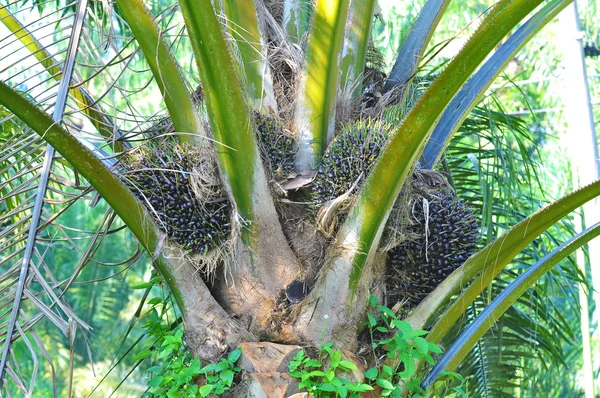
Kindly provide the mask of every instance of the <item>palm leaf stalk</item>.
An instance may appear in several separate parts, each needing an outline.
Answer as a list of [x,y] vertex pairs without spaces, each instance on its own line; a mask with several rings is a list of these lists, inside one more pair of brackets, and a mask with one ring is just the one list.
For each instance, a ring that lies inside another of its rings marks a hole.
[[[479,216],[481,230],[488,231],[482,238],[482,245],[487,243],[544,205],[543,176],[537,173],[538,163],[543,158],[536,140],[521,119],[490,110],[490,105],[481,104],[463,124],[449,146],[444,157],[453,179],[457,195]],[[457,370],[469,382],[465,389],[475,396],[503,396],[513,388],[509,385],[519,385],[523,390],[535,394],[530,380],[526,374],[539,367],[559,368],[570,362],[566,357],[565,342],[578,341],[574,331],[578,327],[572,319],[568,321],[561,314],[577,312],[577,290],[572,288],[583,281],[573,263],[569,262],[548,274],[532,289],[528,290],[508,312],[484,335]],[[467,324],[473,321],[488,303],[525,269],[546,255],[550,247],[558,245],[577,232],[570,226],[569,217],[560,222],[538,238],[513,260],[455,324],[442,340],[443,346],[449,346]],[[516,198],[513,194],[516,189],[523,193]],[[465,154],[478,154],[465,159]],[[523,190],[517,186],[532,187]],[[493,214],[493,220],[486,214]],[[530,336],[536,336],[535,343]]]
[[426,327],[434,318],[434,314],[438,313],[444,304],[449,299],[479,273],[482,272],[453,303],[442,316],[436,315],[438,321],[428,336],[431,342],[439,342],[450,326],[458,320],[460,309],[464,311],[483,290],[502,270],[510,261],[538,236],[562,218],[585,203],[596,198],[600,193],[600,182],[595,182],[541,209],[533,215],[523,220],[509,231],[489,244],[470,258],[429,295],[406,319],[415,327]]
[[[547,206],[517,225],[503,236],[491,243],[468,260],[456,273],[458,278],[456,279],[449,277],[447,286],[438,286],[439,292],[434,291],[430,296],[430,307],[422,312],[416,310],[409,318],[415,322],[418,318],[422,323],[428,316],[422,317],[423,312],[435,311],[440,308],[438,302],[446,301],[439,296],[450,297],[450,290],[454,293],[464,285],[464,281],[469,279],[481,272],[470,284],[466,290],[439,316],[428,337],[432,342],[439,342],[447,332],[450,326],[460,317],[459,312],[469,306],[476,298],[514,257],[546,229],[551,225],[546,218],[556,221],[575,209],[598,196],[599,183],[596,182]],[[460,286],[454,285],[451,281],[456,282],[457,279],[463,282]],[[422,303],[429,300],[429,297]]]
[[[0,81],[0,103],[22,120],[26,120],[28,125],[32,129],[54,148],[84,177],[88,180],[119,216],[149,253],[153,254],[153,263],[163,276],[182,314],[190,335],[203,335],[210,324],[231,335],[224,340],[231,340],[231,344],[235,345],[242,339],[248,339],[250,335],[241,328],[222,308],[214,299],[203,281],[192,269],[191,265],[171,250],[156,226],[151,215],[117,176],[100,160],[74,137],[55,123],[46,114],[39,110],[4,83]],[[208,342],[197,350],[197,354],[205,358],[216,358],[221,352]],[[197,305],[202,307],[201,313],[189,310]],[[222,344],[216,340],[212,343]]]
[[365,66],[367,51],[376,4],[376,0],[354,0],[350,8],[342,50],[340,64],[340,80],[339,85],[342,90],[347,90],[352,93],[351,98],[353,100],[357,99],[361,94],[363,73]]
[[313,21],[306,51],[306,58],[295,116],[295,126],[298,136],[298,149],[296,157],[296,166],[299,171],[314,170],[318,165],[326,147],[333,137],[335,126],[335,107],[338,89],[338,79],[340,64],[340,53],[342,49],[348,9],[348,2],[339,0],[317,0],[315,7]]
[[[213,138],[217,141],[216,150],[220,173],[234,203],[243,244],[236,268],[232,266],[231,273],[237,286],[222,286],[232,303],[245,309],[239,311],[257,311],[266,296],[274,297],[299,275],[299,264],[286,242],[279,224],[261,160],[245,95],[211,2],[207,0],[192,3],[188,0],[181,0],[180,5],[191,40],[201,81],[205,94],[205,102],[211,125]],[[254,321],[263,326],[269,320],[255,315]],[[270,232],[266,238],[266,227]]]
[[540,29],[553,19],[570,3],[565,1],[555,0],[546,5],[514,33],[485,63],[464,86],[452,101],[438,122],[424,150],[422,159],[423,167],[431,169],[439,160],[453,135],[458,129],[469,113],[479,101],[494,80],[521,48],[538,33]]
[[278,110],[273,89],[271,75],[266,52],[266,47],[263,42],[254,0],[223,0],[223,6],[230,34],[235,42],[244,71],[246,90],[248,97],[254,108],[274,111]]
[[[526,218],[506,233],[498,238],[476,253],[448,277],[413,310],[405,320],[410,323],[416,328],[425,328],[435,321],[427,337],[428,341],[439,343],[485,289],[519,253],[537,237],[562,218],[587,202],[596,198],[600,193],[600,180],[541,209],[533,215]],[[462,288],[469,285],[445,310],[444,305]],[[421,364],[415,367],[414,372],[419,372]],[[391,360],[392,366],[395,361]]]
[[[11,348],[13,334],[17,325],[21,302],[37,236],[37,232],[47,188],[55,151],[51,145],[47,145],[44,157],[43,165],[40,171],[40,180],[38,185],[36,197],[30,221],[28,236],[20,271],[15,291],[15,295],[6,335],[0,360],[0,391],[4,382],[4,374],[6,370]],[[52,121],[57,124],[61,123],[65,108],[79,42],[81,35],[88,0],[82,0],[78,3],[66,57],[64,70],[61,76]]]
[[[408,35],[401,45],[393,67],[386,81],[383,90],[385,94],[403,85],[402,93],[406,91],[407,86],[417,70],[421,58],[429,43],[434,32],[450,1],[448,0],[428,0],[423,6]],[[398,92],[398,102],[400,102],[402,94]]]

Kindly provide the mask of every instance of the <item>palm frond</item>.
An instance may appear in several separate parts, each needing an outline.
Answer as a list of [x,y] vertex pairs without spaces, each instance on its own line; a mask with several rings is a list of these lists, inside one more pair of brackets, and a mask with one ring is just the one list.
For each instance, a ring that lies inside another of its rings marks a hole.
[[[30,221],[27,241],[19,274],[14,293],[13,305],[4,339],[4,344],[0,361],[0,390],[3,385],[3,378],[10,353],[12,341],[19,315],[22,300],[28,275],[38,231],[37,231],[41,216],[42,208],[55,153],[54,149],[49,144],[46,149],[43,164],[41,169],[37,191]],[[53,119],[57,124],[62,121],[68,90],[70,84],[78,46],[81,33],[87,5],[87,0],[81,0],[78,5],[71,34],[64,66],[54,107]]]
[[[506,115],[502,110],[496,111],[491,109],[496,103],[492,100],[490,105],[484,104],[473,111],[463,124],[446,153],[445,159],[457,192],[481,217],[482,243],[488,242],[521,220],[548,200],[543,190],[543,179],[539,170],[541,159],[537,150],[539,144],[519,118]],[[527,383],[526,375],[532,362],[522,358],[534,358],[542,363],[564,363],[562,347],[573,340],[574,332],[553,303],[556,299],[547,299],[553,297],[566,299],[572,306],[577,306],[577,293],[569,290],[569,286],[582,280],[572,263],[567,263],[551,273],[529,292],[499,320],[497,325],[483,336],[458,371],[471,380],[468,385],[472,393],[478,396],[510,396],[515,387],[524,388]],[[565,233],[572,232],[567,220],[534,242],[514,263],[511,268],[501,274],[492,287],[471,306],[462,320],[444,341],[451,342],[466,323],[470,323],[488,303],[488,297],[494,297],[511,281],[517,277],[527,265],[540,259],[561,241]]]
[[453,343],[424,380],[423,387],[429,387],[443,369],[454,370],[483,334],[493,325],[495,321],[511,307],[525,291],[545,273],[590,240],[600,235],[600,222],[578,234],[551,252],[524,272],[514,281],[509,284],[461,334]]
[[[3,272],[1,279],[1,333],[5,342],[2,368],[6,370],[7,378],[2,378],[6,394],[15,394],[15,388],[28,395],[31,384],[50,373],[49,388],[57,395],[69,394],[71,377],[56,377],[57,372],[63,374],[81,361],[93,364],[87,334],[100,317],[115,320],[114,314],[122,309],[128,300],[112,301],[104,295],[90,294],[98,280],[110,280],[124,271],[139,258],[140,248],[134,244],[133,252],[125,249],[110,259],[99,254],[112,244],[110,237],[124,228],[119,221],[115,227],[114,215],[103,203],[92,210],[96,194],[65,160],[43,149],[47,146],[36,134],[13,117],[9,117],[1,108],[0,113],[0,176],[0,262]],[[1,77],[42,109],[55,109],[55,122],[63,121],[66,128],[82,142],[94,142],[87,147],[106,157],[121,148],[118,141],[103,137],[78,104],[74,91],[67,93],[69,82],[78,87],[94,83],[93,76],[110,72],[105,65],[87,64],[86,59],[99,47],[92,42],[101,39],[92,20],[76,18],[67,6],[61,10],[65,15],[57,19],[55,12],[43,10],[40,17],[28,25],[28,32],[39,40],[53,61],[53,65],[65,82],[57,87],[47,67],[41,67],[36,58],[9,35],[0,40],[14,51],[11,57],[3,58]],[[74,42],[80,40],[78,57],[68,56],[68,37]],[[68,354],[66,362],[51,360],[58,347],[65,347]],[[19,16],[32,11],[30,6],[19,4],[12,15]],[[123,58],[119,53],[108,58],[108,63],[120,64]],[[92,267],[96,273],[91,279],[86,270],[89,263],[100,267]],[[82,33],[78,33],[69,26],[76,20]],[[112,125],[107,125],[117,138],[120,130]],[[102,222],[90,222],[103,213]],[[71,79],[69,74],[73,69],[79,77]],[[27,365],[26,357],[32,358],[33,367]],[[88,301],[77,297],[84,291]],[[10,309],[20,302],[19,312]],[[37,35],[51,29],[53,34]],[[70,254],[66,259],[61,252]],[[90,106],[102,105],[100,101]]]

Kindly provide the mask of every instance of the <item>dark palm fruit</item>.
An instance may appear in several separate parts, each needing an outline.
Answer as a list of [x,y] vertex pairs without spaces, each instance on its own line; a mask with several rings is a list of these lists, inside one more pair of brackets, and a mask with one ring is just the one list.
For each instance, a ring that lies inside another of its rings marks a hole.
[[209,186],[210,196],[201,202],[192,190],[190,179],[190,171],[195,165],[196,152],[188,146],[170,143],[141,151],[135,156],[130,156],[125,163],[126,172],[124,181],[131,187],[133,192],[148,209],[155,218],[160,229],[189,253],[204,254],[224,241],[230,236],[231,228],[230,220],[231,206],[225,194],[219,185]]
[[479,233],[478,224],[472,211],[452,194],[444,192],[438,192],[430,194],[415,202],[415,206],[410,210],[411,222],[407,227],[407,233],[418,238],[414,240],[406,241],[388,251],[387,257],[388,265],[388,294],[392,301],[406,301],[408,307],[413,307],[417,305],[451,273],[465,262],[474,250],[477,244]]
[[357,187],[363,182],[387,140],[387,130],[383,124],[372,122],[359,122],[344,126],[341,132],[330,144],[322,160],[313,184],[312,199],[315,204],[320,205],[345,193],[359,180]]
[[256,128],[257,136],[263,157],[269,165],[273,176],[278,179],[286,178],[295,172],[295,157],[294,142],[293,138],[285,133],[283,126],[279,123],[274,118],[255,112],[254,119]]

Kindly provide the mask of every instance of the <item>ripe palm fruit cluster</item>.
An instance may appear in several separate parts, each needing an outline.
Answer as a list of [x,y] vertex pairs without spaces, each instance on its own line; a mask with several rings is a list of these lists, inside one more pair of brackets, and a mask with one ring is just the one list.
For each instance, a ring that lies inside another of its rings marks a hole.
[[478,224],[472,211],[451,193],[438,191],[413,198],[414,205],[409,209],[410,223],[406,227],[405,235],[413,237],[388,251],[388,274],[387,284],[388,296],[394,302],[406,302],[407,307],[413,307],[418,304],[451,273],[466,261],[476,247],[479,233]]
[[[124,165],[125,170],[124,179],[135,194],[156,218],[158,226],[173,240],[191,254],[205,254],[211,249],[218,246],[230,236],[231,228],[230,220],[231,206],[218,181],[217,174],[208,175],[208,179],[194,178],[200,173],[217,173],[210,161],[198,161],[202,158],[198,151],[186,145],[180,145],[173,142],[165,142],[155,147],[141,149],[128,156]],[[194,184],[202,184],[201,189],[194,189]]]
[[349,191],[358,180],[357,188],[363,182],[378,156],[388,137],[387,130],[384,124],[370,121],[355,123],[344,126],[341,132],[329,146],[322,160],[313,184],[312,199],[315,204],[319,205],[336,198]]
[[283,179],[295,173],[295,157],[294,140],[290,135],[285,133],[283,126],[274,118],[255,112],[254,118],[258,140],[262,150],[263,156],[270,166],[273,177],[277,179]]

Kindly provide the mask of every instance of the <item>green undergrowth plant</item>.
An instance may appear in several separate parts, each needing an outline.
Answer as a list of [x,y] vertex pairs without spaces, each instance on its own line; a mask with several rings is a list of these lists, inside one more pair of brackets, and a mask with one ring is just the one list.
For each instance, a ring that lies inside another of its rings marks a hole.
[[[217,362],[206,364],[203,368],[199,358],[194,358],[191,352],[184,342],[181,318],[177,316],[174,321],[170,321],[173,310],[172,298],[168,295],[164,297],[154,297],[148,301],[150,307],[146,314],[146,321],[144,325],[146,332],[146,339],[141,351],[133,358],[140,361],[149,359],[153,365],[147,370],[148,380],[148,389],[144,396],[148,397],[185,398],[212,397],[219,396],[230,389],[236,375],[241,370],[235,365],[241,354],[241,349],[236,349]],[[162,277],[156,276],[148,282],[135,287],[139,289],[149,289],[162,283]]]
[[[370,296],[371,311],[367,314],[369,321],[365,324],[369,333],[370,349],[374,356],[375,365],[363,373],[365,381],[352,381],[343,376],[359,370],[353,362],[344,359],[340,349],[334,349],[332,341],[322,345],[316,358],[309,357],[304,350],[299,351],[289,365],[289,375],[300,380],[299,389],[305,389],[315,397],[329,398],[334,397],[360,397],[362,393],[372,391],[372,396],[387,397],[401,397],[404,389],[410,396],[415,398],[427,396],[444,397],[444,396],[467,397],[466,382],[457,372],[445,372],[429,392],[421,388],[421,378],[415,374],[415,361],[425,361],[431,365],[434,365],[434,355],[443,353],[441,347],[426,340],[427,331],[414,329],[410,323],[400,320],[395,312],[383,305],[378,304],[376,297]],[[397,366],[393,367],[387,364],[399,358]],[[447,387],[453,383],[455,387]]]
[[374,389],[371,385],[361,382],[352,382],[340,374],[359,370],[353,362],[344,359],[341,350],[333,350],[333,343],[328,343],[320,347],[318,358],[314,359],[307,356],[304,350],[299,351],[289,365],[289,375],[300,380],[299,389],[305,389],[316,397],[358,397],[360,393],[370,391]]
[[[421,388],[421,378],[415,372],[415,361],[425,361],[431,365],[434,365],[434,355],[441,354],[442,350],[440,346],[426,340],[427,331],[414,329],[411,324],[398,318],[397,314],[388,307],[378,304],[376,297],[371,296],[370,301],[371,309],[367,316],[367,326],[369,333],[371,349],[375,358],[375,365],[363,373],[372,386],[379,386],[382,390],[379,396],[390,397],[401,397],[403,389],[407,390],[410,397],[435,396],[445,396],[449,394],[458,397],[463,397],[467,396],[463,389],[464,380],[459,374],[452,372],[445,373],[436,384],[431,392],[427,392]],[[459,381],[458,386],[440,395],[450,381]],[[394,368],[389,363],[398,363]]]

